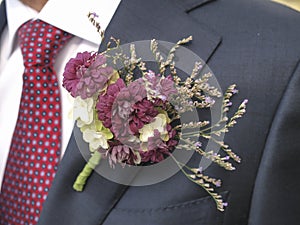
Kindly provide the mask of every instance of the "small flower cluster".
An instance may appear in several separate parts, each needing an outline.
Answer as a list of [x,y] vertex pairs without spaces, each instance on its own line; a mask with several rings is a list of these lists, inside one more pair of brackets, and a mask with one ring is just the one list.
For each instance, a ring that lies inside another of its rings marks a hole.
[[[166,158],[177,144],[176,130],[172,128],[165,106],[168,97],[176,93],[176,89],[172,81],[171,77],[163,77],[150,71],[145,74],[144,79],[140,78],[127,84],[121,79],[116,71],[111,67],[106,65],[105,55],[94,53],[84,52],[77,54],[76,58],[72,58],[66,65],[64,75],[63,85],[75,99],[74,108],[74,116],[77,121],[77,125],[82,131],[84,140],[89,143],[92,152],[99,151],[104,152],[112,166],[117,163],[133,165],[137,165],[142,162],[147,163],[155,163],[161,161]],[[151,91],[151,99],[147,98],[146,81]]]

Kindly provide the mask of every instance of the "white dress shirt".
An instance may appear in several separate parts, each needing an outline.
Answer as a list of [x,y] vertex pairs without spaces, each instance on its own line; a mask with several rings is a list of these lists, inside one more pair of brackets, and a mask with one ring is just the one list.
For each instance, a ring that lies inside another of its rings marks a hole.
[[22,76],[24,69],[22,56],[20,48],[17,43],[18,42],[16,33],[19,27],[25,22],[30,19],[40,19],[74,35],[74,36],[67,44],[58,55],[54,66],[58,76],[61,88],[62,110],[62,125],[63,129],[62,136],[62,153],[65,151],[73,128],[74,122],[71,113],[73,105],[72,97],[69,94],[62,86],[63,74],[64,68],[69,59],[76,56],[77,52],[90,51],[97,51],[101,40],[100,36],[95,27],[88,21],[87,14],[90,12],[94,12],[99,15],[98,20],[103,30],[107,27],[121,0],[49,0],[39,13],[17,0],[6,0],[6,7],[8,23],[4,31],[1,36],[0,43],[0,133],[0,188],[2,182],[9,149],[17,118],[22,89]]

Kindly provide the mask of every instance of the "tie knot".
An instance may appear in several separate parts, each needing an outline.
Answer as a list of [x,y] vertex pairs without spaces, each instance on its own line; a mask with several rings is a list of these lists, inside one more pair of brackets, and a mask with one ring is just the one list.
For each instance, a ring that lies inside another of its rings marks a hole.
[[63,46],[72,36],[68,33],[63,31],[58,28],[38,19],[39,20],[32,20],[28,21],[22,25],[19,29],[18,34],[19,37],[21,50],[23,57],[25,67],[28,66],[46,66],[53,65],[56,56],[59,51]]

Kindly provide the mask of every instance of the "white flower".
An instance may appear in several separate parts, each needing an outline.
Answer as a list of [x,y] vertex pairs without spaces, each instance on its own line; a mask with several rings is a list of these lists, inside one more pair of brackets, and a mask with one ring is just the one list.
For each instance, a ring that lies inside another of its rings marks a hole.
[[164,141],[168,141],[169,139],[168,132],[166,128],[167,123],[168,119],[166,115],[164,113],[160,113],[155,117],[153,122],[150,123],[145,125],[139,130],[140,134],[140,138],[141,142],[148,142],[148,138],[153,137],[154,137],[154,130],[158,130],[161,136],[161,139]]
[[83,139],[87,142],[89,143],[90,150],[93,152],[97,150],[101,147],[101,148],[106,149],[109,147],[108,143],[104,135],[100,132],[98,132],[95,130],[87,128],[87,129],[83,131]]
[[90,150],[93,152],[99,149],[100,148],[104,149],[108,149],[109,147],[108,140],[113,138],[113,134],[110,131],[110,130],[104,127],[101,121],[96,121],[90,125],[83,126],[81,129],[81,130],[83,134],[83,138],[89,145]]
[[74,101],[74,105],[73,116],[76,121],[77,119],[77,125],[78,127],[82,127],[85,125],[91,124],[94,118],[94,102],[93,98],[82,99],[80,96],[76,97]]

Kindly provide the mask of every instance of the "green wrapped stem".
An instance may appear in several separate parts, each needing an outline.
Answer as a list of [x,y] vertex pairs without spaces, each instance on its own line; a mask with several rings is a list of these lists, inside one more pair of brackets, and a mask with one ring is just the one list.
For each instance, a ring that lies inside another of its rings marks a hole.
[[89,160],[83,169],[77,177],[76,180],[73,185],[73,189],[79,192],[83,191],[85,185],[87,180],[91,174],[92,172],[99,163],[101,158],[101,154],[97,151],[95,152],[94,152]]

